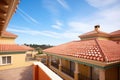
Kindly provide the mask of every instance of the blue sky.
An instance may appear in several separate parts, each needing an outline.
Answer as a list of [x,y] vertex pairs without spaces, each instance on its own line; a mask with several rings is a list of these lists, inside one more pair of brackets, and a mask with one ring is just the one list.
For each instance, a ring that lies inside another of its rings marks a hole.
[[110,32],[120,29],[120,0],[103,0],[105,1],[99,0],[21,0],[20,3],[16,12],[13,16],[8,26],[7,31],[11,32],[18,35],[18,37],[15,41],[19,44],[25,44],[23,43],[32,44],[47,44],[56,45],[71,41],[75,40],[79,40],[78,36],[94,29],[94,25],[98,24],[101,26],[101,30],[109,33]]

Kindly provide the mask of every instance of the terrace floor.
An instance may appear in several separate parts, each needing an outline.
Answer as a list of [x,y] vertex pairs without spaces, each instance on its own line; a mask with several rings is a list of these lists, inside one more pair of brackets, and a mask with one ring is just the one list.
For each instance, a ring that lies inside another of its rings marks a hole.
[[15,69],[1,70],[0,73],[0,80],[32,80],[33,79],[32,74],[32,66],[27,66],[27,67],[13,68]]

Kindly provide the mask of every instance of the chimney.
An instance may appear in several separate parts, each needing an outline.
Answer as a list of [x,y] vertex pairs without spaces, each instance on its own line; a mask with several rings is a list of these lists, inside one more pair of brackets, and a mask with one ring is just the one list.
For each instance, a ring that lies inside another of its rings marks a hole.
[[100,27],[100,25],[95,25],[94,27],[95,31],[99,31]]

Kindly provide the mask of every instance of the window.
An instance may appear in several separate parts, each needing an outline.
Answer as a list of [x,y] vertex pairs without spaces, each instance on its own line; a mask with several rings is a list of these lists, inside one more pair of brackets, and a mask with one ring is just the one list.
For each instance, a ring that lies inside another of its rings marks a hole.
[[11,56],[1,56],[0,59],[0,65],[12,64],[11,63]]
[[33,60],[32,55],[33,54],[26,54],[26,61],[30,61]]
[[32,55],[33,54],[26,54],[26,57],[30,57],[31,59]]

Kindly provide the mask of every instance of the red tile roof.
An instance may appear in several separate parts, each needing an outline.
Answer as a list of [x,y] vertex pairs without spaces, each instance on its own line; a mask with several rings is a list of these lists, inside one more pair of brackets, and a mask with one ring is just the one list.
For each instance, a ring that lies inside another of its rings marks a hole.
[[16,38],[18,36],[14,34],[6,31],[1,31],[0,35],[1,37],[5,37]]
[[107,37],[111,36],[107,33],[97,30],[92,30],[94,31],[91,31],[79,36],[80,38],[84,38],[95,37]]
[[120,44],[117,43],[113,41],[107,40],[99,40],[97,41],[105,57],[105,60],[109,62],[110,61],[120,61]]
[[94,39],[92,40],[86,40],[82,41],[84,40],[78,41],[74,41],[67,43],[54,47],[46,49],[43,51],[46,52],[55,54],[62,55],[71,56],[79,58],[89,59],[91,60],[102,61],[106,62],[111,61],[109,62],[114,61],[120,60],[120,45],[116,44],[116,42],[107,40],[98,40]]
[[116,30],[118,31],[111,32],[110,35],[115,36],[120,36],[120,30]]
[[0,52],[13,52],[22,51],[26,51],[30,50],[30,47],[28,50],[27,46],[26,49],[24,45],[24,47],[16,44],[0,44]]

